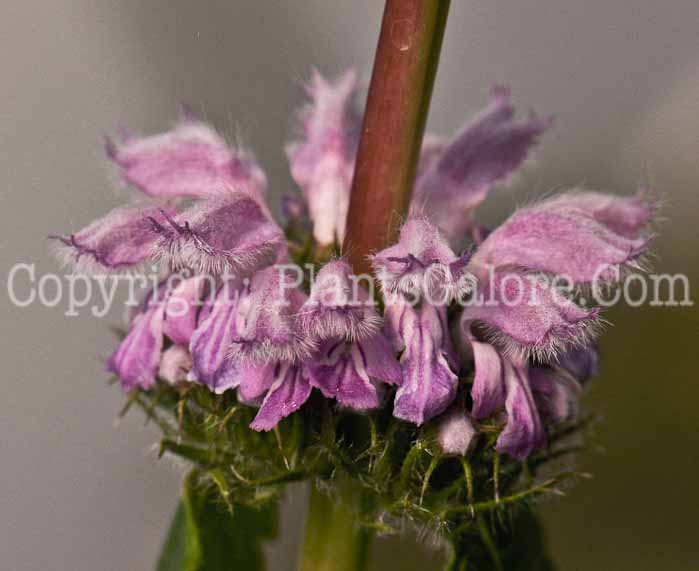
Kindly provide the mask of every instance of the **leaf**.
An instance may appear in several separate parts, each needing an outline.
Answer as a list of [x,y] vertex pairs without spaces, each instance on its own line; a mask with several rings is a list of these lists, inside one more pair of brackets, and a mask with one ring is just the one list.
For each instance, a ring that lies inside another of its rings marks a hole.
[[172,522],[157,565],[157,571],[261,571],[265,569],[262,542],[275,537],[277,529],[277,505],[271,502],[258,509],[234,503],[232,512],[227,509],[225,503],[221,502],[216,489],[210,486],[202,487],[199,472],[193,470],[185,481],[183,495]]
[[186,528],[186,512],[183,501],[180,501],[173,518],[157,564],[157,571],[180,571],[184,569],[185,545],[187,539]]

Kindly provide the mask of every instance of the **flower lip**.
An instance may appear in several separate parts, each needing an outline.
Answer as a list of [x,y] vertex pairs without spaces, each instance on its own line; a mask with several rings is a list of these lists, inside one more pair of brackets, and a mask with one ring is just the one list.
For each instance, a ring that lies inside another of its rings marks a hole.
[[175,211],[144,203],[137,202],[130,205],[116,208],[101,218],[94,221],[83,229],[68,236],[52,235],[48,238],[54,242],[54,254],[65,263],[72,265],[75,271],[89,274],[107,272],[134,272],[142,269],[143,265],[155,260],[159,254],[158,246],[160,238],[156,228],[166,222],[166,216],[171,216]]
[[456,256],[435,226],[422,216],[412,215],[401,229],[399,242],[379,252],[371,257],[372,266],[384,292],[388,294],[401,294],[414,299],[425,297],[434,305],[446,305],[458,295],[463,295],[470,290],[472,281],[467,266],[472,253],[468,251],[458,257]]
[[240,274],[249,274],[276,261],[284,254],[286,243],[282,230],[267,216],[256,200],[243,193],[233,193],[228,196],[201,201],[175,217],[166,217],[167,226],[155,222],[154,227],[161,236],[160,247],[160,257],[174,267],[191,267],[202,273],[220,275],[225,273]]
[[495,183],[507,179],[526,159],[542,134],[552,126],[552,117],[542,117],[532,113],[526,118],[521,120],[515,119],[515,109],[510,100],[510,89],[500,86],[493,88],[490,104],[460,131],[450,143],[442,144],[436,157],[431,158],[429,164],[420,174],[415,185],[414,204],[424,207],[431,219],[444,233],[451,244],[460,244],[471,227],[473,210],[484,200]]
[[105,151],[107,156],[116,166],[123,181],[149,196],[160,199],[207,198],[226,195],[233,190],[246,192],[260,200],[268,187],[265,175],[250,154],[242,150],[231,148],[215,130],[201,121],[190,111],[185,111],[181,121],[171,130],[161,134],[144,137],[122,136],[120,141],[105,137]]
[[299,310],[297,316],[300,329],[307,335],[320,341],[336,338],[344,338],[350,341],[364,339],[374,334],[381,327],[382,320],[368,291],[353,277],[351,267],[343,260],[333,260],[324,265],[315,277],[308,299]]

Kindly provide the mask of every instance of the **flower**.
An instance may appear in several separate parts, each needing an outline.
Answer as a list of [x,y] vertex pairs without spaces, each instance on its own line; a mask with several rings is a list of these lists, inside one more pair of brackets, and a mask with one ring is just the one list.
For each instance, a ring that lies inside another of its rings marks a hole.
[[336,398],[339,404],[358,410],[375,408],[379,406],[379,393],[376,386],[380,383],[400,385],[402,381],[402,373],[390,342],[380,329],[381,320],[367,293],[360,284],[353,282],[350,266],[343,261],[331,261],[322,268],[316,278],[309,298],[301,310],[301,320],[308,336],[322,342],[317,355],[308,364],[311,385],[318,388],[327,398]]
[[445,454],[465,456],[475,444],[478,434],[471,421],[468,415],[455,408],[446,413],[439,423],[437,435],[437,439],[440,447]]
[[315,71],[307,90],[312,102],[299,113],[300,135],[298,140],[288,144],[286,150],[290,165],[291,174],[301,189],[306,200],[313,224],[313,236],[320,245],[328,245],[337,241],[343,243],[356,151],[360,131],[361,117],[355,106],[356,88],[356,74],[351,70],[342,75],[334,82],[328,81]]
[[516,120],[514,108],[510,101],[510,92],[508,88],[498,86],[493,89],[490,104],[460,131],[451,142],[437,145],[432,141],[428,148],[428,159],[423,161],[423,167],[416,181],[413,200],[415,205],[425,210],[430,218],[439,228],[452,245],[460,244],[472,226],[472,212],[485,198],[495,183],[511,176],[524,161],[542,133],[552,125],[552,117],[540,117],[533,113],[525,120]]
[[[646,230],[657,209],[646,190],[627,198],[586,191],[568,192],[516,211],[495,230],[477,224],[473,213],[495,184],[511,177],[552,122],[535,114],[516,120],[508,89],[495,88],[489,106],[451,140],[428,136],[418,166],[412,205],[395,244],[369,255],[384,298],[382,305],[343,259],[332,259],[313,272],[291,265],[287,237],[266,203],[267,177],[249,152],[229,146],[219,134],[188,111],[170,132],[148,137],[125,136],[105,146],[122,180],[142,193],[138,201],[116,209],[74,234],[51,237],[60,257],[81,272],[133,272],[155,263],[161,268],[163,278],[130,319],[128,332],[106,364],[126,390],[150,390],[160,380],[171,384],[200,383],[215,393],[236,389],[239,401],[259,408],[250,427],[267,431],[303,406],[315,389],[339,406],[361,411],[388,405],[396,418],[418,425],[435,421],[438,444],[446,454],[467,454],[484,422],[498,426],[496,450],[521,460],[546,444],[548,426],[575,418],[582,386],[598,367],[594,341],[600,325],[600,309],[581,305],[578,294],[598,285],[613,285],[623,270],[641,267],[651,236]],[[286,148],[292,175],[304,196],[285,198],[289,234],[322,251],[343,240],[360,123],[355,101],[357,82],[351,71],[330,82],[316,72],[308,89],[310,103],[301,111],[299,137]],[[310,236],[302,220],[307,212],[313,225]]]

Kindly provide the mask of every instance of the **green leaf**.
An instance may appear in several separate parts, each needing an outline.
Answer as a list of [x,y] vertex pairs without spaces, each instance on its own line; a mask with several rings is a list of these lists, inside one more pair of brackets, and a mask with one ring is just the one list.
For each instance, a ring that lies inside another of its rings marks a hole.
[[186,516],[186,512],[183,501],[180,501],[173,518],[157,564],[157,571],[180,571],[184,569],[185,545],[187,539]]
[[185,481],[183,495],[172,522],[157,565],[157,571],[260,571],[265,569],[261,542],[275,537],[277,529],[277,505],[272,501],[258,509],[234,503],[232,513],[221,500],[215,487],[201,485],[200,473],[193,471]]

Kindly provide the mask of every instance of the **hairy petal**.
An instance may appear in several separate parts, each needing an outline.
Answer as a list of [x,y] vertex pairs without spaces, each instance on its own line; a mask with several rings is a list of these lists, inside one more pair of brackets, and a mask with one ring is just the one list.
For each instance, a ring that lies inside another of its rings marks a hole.
[[425,218],[420,216],[411,216],[401,229],[399,242],[372,256],[372,265],[384,292],[401,294],[416,298],[426,295],[432,304],[441,305],[448,303],[455,294],[470,283],[462,281],[467,277],[465,260],[456,256],[437,228]]
[[492,345],[471,339],[471,346],[473,351],[475,371],[471,394],[473,401],[472,416],[477,419],[487,418],[505,405],[505,389],[504,366],[500,355]]
[[274,372],[273,381],[255,418],[249,427],[259,431],[268,431],[275,427],[279,421],[300,408],[306,401],[310,395],[312,388],[304,365],[298,364],[283,363],[276,366]]
[[530,274],[514,269],[494,270],[488,278],[480,279],[478,293],[464,309],[461,319],[462,330],[468,334],[475,322],[485,328],[486,336],[507,356],[532,357],[543,360],[548,360],[567,347],[586,344],[594,334],[598,326],[598,311],[583,309],[563,296],[540,276]]
[[524,161],[542,133],[551,126],[552,120],[532,114],[524,120],[514,119],[515,110],[510,101],[509,89],[497,88],[493,92],[490,104],[448,144],[438,159],[432,161],[430,165],[416,181],[414,202],[425,209],[432,220],[444,231],[450,242],[458,244],[462,241],[471,222],[470,215],[473,209],[483,201],[494,184],[512,174]]
[[434,307],[426,303],[416,308],[398,300],[386,308],[386,320],[388,328],[398,327],[390,336],[399,342],[404,348],[400,361],[403,370],[402,383],[397,392],[394,405],[394,416],[421,425],[426,421],[444,411],[455,398],[458,379],[449,366],[449,360],[453,358],[446,326],[446,307]]
[[341,243],[344,236],[350,189],[361,119],[355,107],[356,75],[351,70],[330,83],[315,71],[308,92],[312,102],[300,112],[301,138],[289,144],[286,149],[292,176],[301,189],[307,201],[310,215],[314,225],[313,233],[316,240],[322,245],[332,244],[336,239]]
[[343,338],[350,340],[367,338],[378,330],[382,321],[372,302],[368,293],[360,284],[353,281],[351,267],[345,262],[336,260],[326,263],[315,276],[309,297],[301,309],[299,317],[299,325],[307,335],[321,340]]
[[566,193],[554,198],[549,201],[549,208],[559,210],[563,212],[581,212],[591,217],[613,232],[630,239],[638,239],[652,220],[658,208],[657,202],[646,189],[642,189],[633,196],[618,196],[590,191],[574,191]]
[[506,402],[507,422],[496,443],[496,450],[501,453],[505,453],[519,460],[524,460],[533,450],[544,447],[546,443],[546,437],[530,386],[525,367],[505,361],[505,377],[507,392]]
[[123,180],[148,195],[166,199],[184,197],[204,198],[225,195],[234,190],[248,193],[260,199],[267,186],[266,177],[251,155],[241,150],[230,148],[222,137],[211,127],[189,116],[167,133],[141,138],[130,137],[118,142],[107,139],[106,145],[107,154],[115,163]]
[[171,385],[175,385],[185,381],[192,366],[192,358],[187,348],[180,345],[173,345],[162,353],[158,373],[158,377],[164,380]]
[[174,210],[163,210],[155,206],[139,204],[116,208],[103,217],[93,222],[85,228],[74,234],[67,236],[49,236],[54,242],[54,252],[58,258],[72,265],[76,271],[85,273],[116,272],[133,269],[156,257],[159,252],[158,245],[161,237],[156,228],[166,222],[166,218],[175,214]]
[[466,455],[475,443],[478,435],[469,417],[464,410],[453,408],[441,419],[438,427],[437,440],[443,452],[450,455]]
[[298,287],[300,283],[300,276],[295,276],[283,266],[274,266],[259,272],[253,276],[248,286],[241,295],[236,309],[235,324],[236,335],[230,353],[230,357],[259,363],[277,361],[291,361],[310,356],[316,341],[304,334],[299,324],[298,315],[307,298]]
[[193,365],[190,379],[206,384],[211,390],[218,391],[223,384],[222,377],[227,371],[225,366],[226,357],[235,335],[235,318],[237,302],[239,293],[235,283],[226,281],[219,289],[211,303],[206,316],[201,320],[191,336],[190,350],[192,354]]
[[160,303],[155,303],[150,305],[146,311],[137,315],[132,322],[129,332],[108,360],[107,369],[118,376],[125,391],[138,387],[145,389],[151,388],[155,383],[156,374],[160,363],[163,341],[164,305]]
[[581,209],[562,206],[559,198],[528,208],[520,209],[487,237],[472,258],[471,264],[480,267],[512,265],[530,270],[546,272],[564,277],[578,284],[589,284],[596,281],[605,282],[619,280],[619,275],[615,268],[631,265],[646,252],[649,239],[645,237],[628,237],[617,233],[606,224],[600,222],[589,213]]
[[225,273],[236,275],[249,274],[280,259],[286,250],[286,242],[283,232],[267,215],[256,200],[243,193],[230,193],[226,196],[198,202],[175,218],[168,218],[167,223],[158,225],[158,231],[162,236],[162,256],[174,266],[194,268],[198,273],[219,275]]

